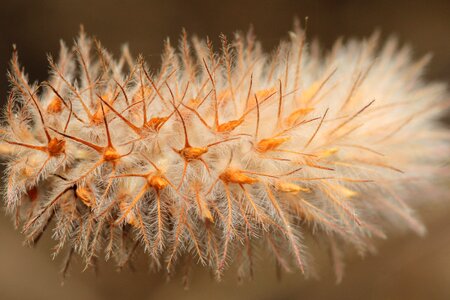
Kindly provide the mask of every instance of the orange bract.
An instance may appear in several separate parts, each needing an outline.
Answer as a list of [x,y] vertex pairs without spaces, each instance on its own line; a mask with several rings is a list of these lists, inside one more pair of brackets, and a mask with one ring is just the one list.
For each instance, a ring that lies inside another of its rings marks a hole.
[[50,113],[60,113],[63,109],[63,104],[59,97],[54,97],[52,101],[48,104],[47,108],[47,112]]
[[95,207],[96,201],[95,196],[92,191],[89,187],[76,187],[75,192],[77,197],[88,207]]
[[240,170],[234,169],[226,169],[226,170],[222,172],[219,176],[219,178],[223,181],[227,183],[244,184],[253,184],[258,182],[259,180],[256,178],[251,177],[247,175]]
[[237,127],[243,123],[244,119],[240,119],[236,120],[232,120],[221,124],[217,127],[217,132],[227,132],[232,131]]
[[256,149],[257,151],[262,153],[267,152],[273,150],[277,148],[284,143],[290,140],[290,137],[287,137],[283,138],[273,138],[263,139],[258,142],[256,146]]
[[103,157],[105,161],[115,161],[121,158],[122,157],[115,149],[115,148],[108,146],[107,148],[106,146],[103,152]]
[[169,117],[153,117],[144,125],[145,127],[155,131],[159,131],[162,126],[168,121]]
[[169,182],[164,177],[157,175],[150,175],[147,177],[147,181],[148,185],[158,191],[159,191],[165,188],[169,185]]
[[177,151],[182,156],[187,160],[189,160],[198,159],[199,157],[209,151],[207,147],[187,147]]
[[294,124],[302,117],[304,117],[314,110],[314,108],[301,108],[293,112],[287,117],[285,121],[288,126],[290,126]]
[[304,192],[308,193],[312,191],[308,188],[302,187],[296,184],[289,182],[284,182],[280,181],[276,183],[276,187],[278,191],[289,193],[293,193]]
[[49,142],[47,147],[48,151],[51,156],[56,156],[60,154],[65,152],[65,147],[66,143],[64,140],[60,140],[56,138],[51,138]]

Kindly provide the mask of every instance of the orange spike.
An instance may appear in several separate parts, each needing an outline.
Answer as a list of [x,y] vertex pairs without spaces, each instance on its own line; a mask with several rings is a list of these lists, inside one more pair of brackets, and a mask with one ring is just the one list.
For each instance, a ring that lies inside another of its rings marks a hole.
[[264,99],[270,96],[271,96],[276,93],[276,88],[272,87],[272,88],[261,90],[256,92],[255,94],[255,98],[258,97],[260,99]]
[[[270,94],[262,100],[255,104],[259,104],[260,107],[263,103],[264,103],[270,99],[271,99],[272,96],[276,94],[276,92],[274,92]],[[245,111],[241,118],[244,118],[255,109],[256,109],[259,107],[256,105],[252,107],[247,109],[247,111]],[[284,96],[286,96],[285,94]]]
[[168,121],[169,117],[152,117],[145,125],[145,127],[156,131],[159,131],[162,126]]
[[142,101],[138,101],[136,102],[135,102],[129,105],[124,109],[120,112],[122,114],[129,110],[133,112],[137,110],[134,107],[139,104],[143,102]]
[[207,148],[215,146],[225,142],[235,140],[239,138],[237,137],[233,137],[235,138],[230,138],[215,142],[209,144],[205,147]]
[[19,142],[14,142],[6,140],[4,141],[9,144],[23,147],[47,153],[50,157],[57,156],[65,152],[65,141],[57,139],[58,138],[51,138],[47,146],[39,146],[27,144]]
[[318,126],[311,137],[310,138],[305,145],[304,148],[305,149],[309,146],[317,134],[321,127],[327,115],[329,109],[327,108],[325,111],[323,116],[322,117]]
[[145,174],[131,173],[115,175],[108,177],[111,178],[121,178],[132,177],[136,177],[147,178],[147,176],[152,172]]
[[91,120],[91,124],[96,125],[100,125],[103,121],[103,112],[100,106],[98,106],[95,112],[92,116]]
[[27,148],[44,152],[47,152],[47,147],[43,146],[39,146],[27,144],[19,142],[16,142],[5,140],[4,141],[9,144],[23,147]]
[[[92,104],[93,98],[92,92],[93,92],[92,86],[93,86],[90,74],[86,61],[84,57],[81,49],[79,44],[77,43],[76,42],[75,49],[76,53],[77,53],[79,58],[81,62],[81,65],[86,77],[89,88],[89,99],[91,104]],[[88,57],[89,59],[89,55],[88,53]]]
[[[65,102],[63,98],[53,86],[48,82],[44,82],[45,85],[49,87],[56,96],[61,102],[64,106],[70,110],[70,115],[74,115],[74,117],[78,120],[83,123],[85,123],[75,112],[74,113],[72,107],[72,103],[73,102],[69,101],[70,106]],[[50,104],[47,108],[47,112],[49,109]],[[56,99],[52,100],[55,101],[55,100]]]
[[214,114],[215,112],[214,119],[214,123],[216,130],[219,125],[218,103],[217,94],[215,83],[215,82],[211,73],[204,58],[202,59],[206,70],[211,81],[212,87],[213,85],[214,99]]
[[73,107],[71,102],[69,102],[70,104],[69,111],[66,123],[64,127],[64,132],[66,132],[70,122],[73,111]]
[[259,127],[260,119],[260,113],[259,102],[256,94],[254,95],[255,99],[257,112],[256,123],[255,136],[255,140],[258,140]]
[[143,66],[142,65],[142,70],[143,70],[145,75],[147,79],[151,84],[156,93],[161,100],[162,100],[163,104],[167,106],[167,102],[164,98],[159,91],[159,90],[152,79],[151,78]]
[[316,117],[311,119],[310,119],[299,122],[298,123],[291,126],[287,128],[282,130],[275,135],[277,137],[286,134],[286,133],[303,125],[316,121],[321,119],[321,117]]
[[277,118],[277,126],[280,127],[281,125],[281,120],[283,105],[283,100],[282,87],[282,83],[280,79],[279,82],[279,95],[280,93],[278,105]]
[[107,138],[108,147],[112,147],[112,143],[110,134],[109,127],[106,117],[105,111],[104,109],[103,102],[100,102],[101,109],[103,117],[103,120],[105,127]]
[[202,105],[213,91],[215,90],[212,89],[207,93],[206,94],[196,105],[197,110],[199,108],[201,107],[199,106],[203,106]]
[[37,101],[31,93],[29,91],[30,96],[32,100],[35,105],[40,117],[47,140],[49,142],[51,138],[48,132],[44,119],[40,106]]
[[182,123],[185,140],[185,146],[183,147],[187,148],[190,147],[190,143],[189,143],[187,131],[186,124],[183,117],[178,108],[175,104],[174,101],[175,101],[174,96],[169,86],[166,81],[166,85],[172,97],[172,105],[179,116],[181,120]]
[[57,130],[53,128],[49,127],[51,130],[65,137],[89,147],[100,153],[102,153],[104,149],[104,147],[102,147],[84,140],[74,136],[69,135],[65,133],[60,132]]
[[80,102],[84,110],[88,117],[88,118],[92,120],[93,117],[92,114],[83,100],[81,96],[77,90],[64,76],[53,61],[54,60],[49,59],[49,63],[51,67],[58,75],[64,82],[69,88],[76,96]]
[[187,90],[189,86],[189,82],[187,85],[181,101],[177,107],[175,108],[174,106],[174,109],[168,116],[164,117],[154,117],[148,121],[145,125],[145,127],[146,127],[157,132],[158,131],[159,131],[162,126],[175,114],[177,108],[181,105],[185,106],[186,107],[182,102],[186,94]]
[[141,66],[140,79],[140,87],[142,100],[143,108],[143,124],[146,124],[147,122],[147,110],[146,112],[147,107],[145,99],[145,94],[143,82],[142,75],[142,70],[144,69],[143,62]]
[[[181,105],[192,112],[197,116],[200,121],[206,128],[211,129],[211,128],[208,124],[202,117],[197,110],[186,105],[182,103],[180,103]],[[172,111],[175,112],[175,111],[176,110]]]
[[97,95],[102,102],[114,113],[123,121],[137,134],[140,135],[142,131],[141,128],[140,128],[135,125],[130,121],[126,118],[120,113],[111,105],[101,97],[102,96]]
[[247,109],[249,104],[249,101],[251,94],[253,82],[253,73],[251,73],[250,76],[250,80],[249,87],[246,100],[245,104],[245,108]]
[[[128,97],[124,88],[114,77],[113,79],[117,86],[119,86],[119,87],[121,91],[124,96],[126,104],[129,105],[130,105],[130,103]],[[134,73],[134,69],[133,72],[130,72],[130,75]],[[127,82],[128,81],[125,81],[125,85]],[[131,76],[130,77],[131,79]]]
[[243,123],[244,119],[242,118],[237,120],[232,120],[225,123],[219,125],[216,129],[217,132],[229,132],[233,130],[237,127]]
[[329,131],[329,135],[336,133],[337,131],[350,122],[372,105],[375,101],[375,99],[374,99],[353,115],[349,118],[343,122],[335,128],[330,132]]

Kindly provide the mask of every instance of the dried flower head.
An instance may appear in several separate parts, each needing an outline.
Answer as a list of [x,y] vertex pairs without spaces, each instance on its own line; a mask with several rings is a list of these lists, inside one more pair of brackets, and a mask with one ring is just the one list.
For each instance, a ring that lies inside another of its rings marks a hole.
[[80,255],[88,266],[94,264],[99,255],[115,258],[119,266],[127,264],[137,249],[143,248],[154,267],[171,273],[178,262],[187,265],[197,262],[212,269],[219,278],[230,261],[236,261],[240,279],[252,275],[254,247],[271,252],[278,265],[289,271],[294,265],[306,274],[311,269],[306,246],[310,239],[323,243],[339,260],[341,246],[351,244],[361,253],[371,249],[372,237],[384,237],[387,229],[407,227],[421,234],[425,230],[407,204],[411,190],[432,191],[434,179],[447,156],[449,131],[435,121],[447,106],[445,86],[424,83],[421,75],[429,57],[413,62],[407,47],[399,49],[394,39],[378,50],[377,35],[363,41],[338,42],[326,56],[313,44],[306,44],[304,31],[297,26],[288,41],[282,42],[272,55],[265,54],[251,32],[246,35],[237,34],[231,43],[222,35],[220,51],[213,50],[212,42],[188,38],[184,31],[177,51],[166,41],[160,71],[151,72],[141,57],[134,61],[126,47],[118,60],[82,31],[71,51],[62,43],[58,62],[49,57],[50,79],[38,84],[29,82],[14,50],[9,75],[11,89],[4,117],[6,121],[1,130],[1,152],[6,161],[6,207],[31,243],[36,243],[49,224],[54,224],[55,254],[66,248],[69,254],[65,271],[73,253]]

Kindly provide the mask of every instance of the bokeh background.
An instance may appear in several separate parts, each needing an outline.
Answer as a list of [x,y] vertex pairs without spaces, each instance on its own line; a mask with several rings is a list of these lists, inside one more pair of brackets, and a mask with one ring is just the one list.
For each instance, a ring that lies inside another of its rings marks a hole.
[[[57,54],[60,38],[70,43],[78,32],[80,24],[84,24],[87,32],[99,38],[112,52],[117,53],[124,42],[128,42],[134,55],[142,53],[149,63],[157,68],[164,38],[169,37],[176,42],[183,27],[190,33],[215,39],[221,32],[231,36],[237,30],[246,30],[252,24],[265,49],[269,52],[281,38],[286,38],[294,16],[304,19],[308,15],[308,35],[310,40],[317,38],[326,50],[339,37],[365,37],[380,28],[384,39],[394,33],[401,41],[411,45],[417,58],[430,52],[435,55],[427,70],[426,78],[450,83],[450,0],[399,0],[395,1],[319,0],[200,1],[74,0],[43,0],[39,1],[11,0],[0,0],[0,102],[5,103],[8,86],[6,73],[13,43],[17,44],[21,60],[32,80],[45,80],[48,72],[46,53]],[[379,243],[379,253],[373,256],[348,258],[344,280],[337,286],[330,267],[320,267],[320,279],[304,279],[300,273],[286,274],[278,281],[273,266],[263,263],[257,268],[254,280],[238,287],[235,275],[229,274],[222,283],[215,283],[206,271],[199,269],[194,271],[189,291],[184,291],[180,277],[175,277],[170,283],[158,275],[148,273],[144,266],[133,273],[127,270],[118,274],[113,266],[102,263],[97,276],[91,271],[82,272],[80,261],[75,261],[69,277],[62,286],[59,274],[61,259],[52,260],[50,253],[52,242],[48,231],[38,246],[33,249],[22,247],[22,237],[7,217],[0,213],[0,299],[197,299],[450,299],[450,204],[438,204],[430,199],[430,205],[419,212],[430,231],[423,239],[407,232]]]

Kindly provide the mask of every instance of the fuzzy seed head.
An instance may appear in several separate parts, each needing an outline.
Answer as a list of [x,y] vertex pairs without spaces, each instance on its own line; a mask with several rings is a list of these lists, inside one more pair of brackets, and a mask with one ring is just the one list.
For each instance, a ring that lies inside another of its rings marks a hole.
[[[71,50],[62,43],[58,62],[49,57],[50,75],[46,83],[29,83],[14,50],[9,76],[11,87],[1,130],[0,152],[6,163],[4,204],[18,227],[21,223],[28,242],[36,244],[45,229],[54,226],[55,252],[69,251],[66,269],[72,254],[80,255],[88,266],[94,264],[98,256],[112,257],[123,268],[141,247],[154,267],[170,274],[181,264],[198,263],[213,270],[219,279],[228,264],[235,263],[240,277],[251,276],[255,250],[270,253],[278,265],[289,272],[293,265],[306,274],[312,270],[307,248],[312,239],[329,249],[334,259],[342,257],[332,251],[351,245],[360,253],[372,249],[372,241],[395,229],[409,228],[420,234],[425,231],[410,205],[427,205],[427,201],[412,201],[410,196],[416,191],[433,195],[438,189],[436,179],[448,176],[448,167],[449,131],[436,121],[449,104],[445,86],[425,82],[421,77],[428,58],[413,62],[408,48],[399,48],[395,40],[389,40],[384,47],[378,47],[377,34],[366,40],[337,43],[327,55],[306,42],[304,30],[296,26],[289,39],[282,42],[272,55],[264,53],[253,35],[237,33],[231,44],[223,35],[217,52],[210,41],[192,40],[183,32],[178,50],[166,41],[159,70],[150,69],[141,57],[134,59],[126,47],[118,60],[82,31]],[[334,261],[338,275],[342,262]]]

